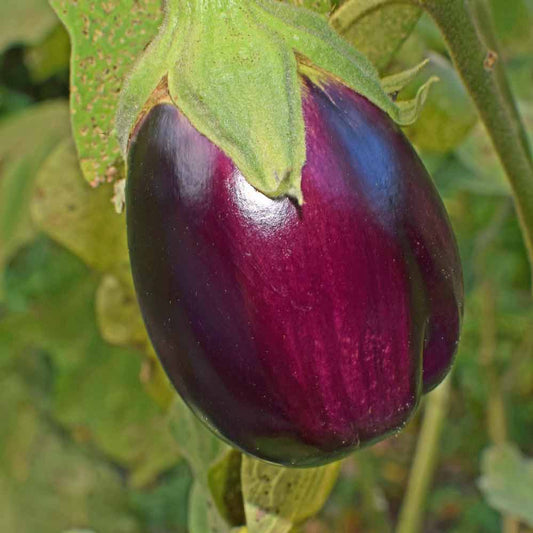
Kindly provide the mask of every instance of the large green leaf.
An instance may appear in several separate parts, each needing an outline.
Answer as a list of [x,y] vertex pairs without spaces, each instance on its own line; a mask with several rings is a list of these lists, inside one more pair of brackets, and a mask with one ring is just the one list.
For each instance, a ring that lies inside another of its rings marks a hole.
[[35,177],[44,160],[61,140],[69,134],[68,108],[65,101],[58,100],[35,105],[11,116],[0,122],[0,274],[4,263],[21,245],[30,240],[34,233],[29,214],[29,203]]
[[510,2],[507,0],[489,0],[492,11],[492,18],[497,32],[503,48],[506,53],[512,52],[514,54],[530,54],[533,46],[533,33],[531,29],[533,22],[533,13],[530,0],[514,0]]
[[189,533],[204,533],[208,532],[219,533],[229,533],[230,528],[219,513],[209,492],[202,486],[200,482],[196,481],[192,488],[189,499]]
[[484,452],[482,463],[482,470],[483,474],[479,481],[479,486],[489,503],[500,512],[516,517],[533,527],[533,460],[524,457],[515,445],[509,443],[504,445],[491,447]]
[[111,204],[112,188],[109,184],[93,189],[81,179],[78,161],[72,140],[68,139],[59,145],[42,166],[37,178],[31,208],[32,217],[38,227],[82,259],[89,266],[100,271],[113,273],[123,282],[131,285],[124,217],[116,214]]
[[65,29],[58,21],[57,25],[43,41],[26,49],[24,55],[25,63],[33,81],[37,83],[42,82],[59,73],[66,73],[68,69],[70,53],[70,46],[68,34]]
[[172,432],[180,449],[182,454],[187,460],[197,480],[206,487],[208,483],[208,473],[210,466],[228,450],[228,446],[224,442],[208,429],[203,424],[177,394],[175,400],[171,413],[171,424]]
[[421,9],[415,6],[396,2],[389,0],[349,0],[333,13],[330,20],[331,25],[358,50],[367,56],[380,70],[386,67],[397,50],[413,30],[422,13]]
[[131,286],[127,286],[116,277],[110,274],[106,274],[101,281],[96,294],[96,310],[99,327],[103,338],[109,343],[121,346],[135,346],[142,347],[148,342],[148,338],[134,293]]
[[34,400],[34,391],[13,372],[0,373],[0,408],[3,414],[0,420],[0,530],[7,533],[55,533],[71,528],[89,528],[100,533],[140,533],[138,519],[129,508],[124,485],[119,472],[96,456],[86,452],[54,427],[40,411]]
[[142,353],[107,345],[100,337],[94,314],[94,295],[99,281],[78,258],[48,239],[41,238],[31,246],[21,251],[10,263],[5,275],[7,314],[0,323],[0,343],[5,349],[0,358],[9,360],[11,353],[20,355],[30,350],[42,350],[48,354],[53,371],[52,389],[48,403],[49,414],[81,442],[90,444],[129,472],[131,483],[142,486],[176,463],[179,453],[169,430],[166,416],[147,394],[140,379]]
[[306,8],[325,15],[331,12],[333,8],[336,3],[335,0],[281,0],[294,5]]
[[186,461],[182,460],[175,468],[161,476],[155,483],[141,491],[132,491],[131,498],[133,507],[143,520],[144,526],[144,531],[152,533],[187,533],[189,495],[192,484],[192,477]]
[[0,116],[2,120],[7,116],[17,113],[32,103],[32,98],[28,95],[12,89],[0,84]]
[[181,398],[177,396],[172,410],[171,423],[172,430],[182,455],[187,459],[194,476],[195,482],[191,491],[189,505],[189,528],[192,533],[202,533],[210,531],[216,531],[223,533],[230,530],[228,525],[218,510],[210,490],[209,481],[209,471],[212,465],[228,451],[228,446],[203,425],[197,417],[187,406]]
[[97,184],[121,175],[123,166],[117,141],[114,134],[114,119],[117,100],[124,79],[138,55],[155,34],[161,15],[160,0],[111,0],[99,2],[92,0],[49,0],[70,34],[72,47],[71,64],[71,108],[74,134],[83,174],[90,183]]
[[[457,149],[456,153],[463,164],[470,169],[473,174],[478,178],[479,187],[478,192],[489,194],[501,194],[506,195],[510,194],[510,187],[503,168],[499,159],[494,151],[492,143],[484,125],[479,121],[461,145]],[[519,106],[523,120],[527,130],[529,141],[533,146],[533,104],[522,102]]]
[[294,526],[299,524],[315,514],[322,508],[332,489],[338,475],[340,463],[334,463],[323,467],[302,469],[279,467],[249,457],[244,455],[242,465],[242,484],[248,533],[288,533]]
[[208,473],[208,482],[210,491],[213,499],[220,513],[227,522],[233,526],[245,525],[245,518],[241,482],[241,476],[242,454],[238,451],[234,449],[230,449],[225,453],[223,457],[214,463],[211,467]]

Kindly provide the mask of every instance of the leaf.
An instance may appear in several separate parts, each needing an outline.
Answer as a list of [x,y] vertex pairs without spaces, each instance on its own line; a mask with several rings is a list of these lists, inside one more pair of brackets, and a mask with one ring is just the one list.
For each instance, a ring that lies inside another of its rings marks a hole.
[[182,454],[187,460],[197,481],[199,481],[203,486],[207,487],[208,483],[208,472],[210,467],[217,459],[221,457],[228,448],[226,444],[205,426],[179,396],[176,395],[175,401],[171,411],[171,429],[175,439]]
[[81,449],[51,425],[34,401],[33,392],[16,373],[0,373],[0,405],[3,415],[0,421],[0,530],[5,532],[30,533],[55,533],[72,528],[86,527],[99,533],[140,533],[141,529],[136,517],[130,510],[120,473],[97,457]]
[[387,94],[393,94],[399,92],[411,83],[424,68],[428,65],[429,61],[427,58],[421,62],[416,66],[404,71],[381,78],[381,85]]
[[[494,150],[492,143],[484,125],[479,121],[464,141],[457,149],[456,153],[462,163],[472,171],[477,177],[480,183],[479,192],[489,194],[509,195],[511,191],[508,181],[500,161]],[[524,102],[520,102],[519,107],[528,135],[529,141],[533,146],[533,104]]]
[[480,488],[490,505],[502,513],[518,518],[533,527],[533,478],[533,460],[524,457],[515,445],[509,443],[499,446],[494,446],[485,450],[481,461],[482,476],[478,482]]
[[144,350],[146,357],[143,362],[141,370],[141,381],[145,390],[156,403],[163,411],[168,412],[173,404],[176,394],[175,390],[163,368],[151,344],[149,342],[144,345]]
[[36,225],[58,242],[77,255],[89,266],[100,271],[114,273],[120,281],[131,286],[124,217],[116,214],[111,203],[112,193],[112,186],[108,185],[93,189],[82,180],[72,139],[67,139],[58,146],[41,167],[36,181],[34,194],[31,205],[31,214]]
[[25,50],[24,55],[25,62],[34,83],[40,83],[59,73],[67,72],[69,64],[70,48],[69,38],[67,33],[63,26],[58,22],[56,26],[47,36],[43,41]]
[[241,473],[242,455],[238,450],[230,449],[216,462],[210,468],[208,474],[208,484],[213,499],[221,515],[227,522],[233,526],[240,526],[245,524],[245,516],[243,502],[241,483]]
[[230,529],[217,510],[211,496],[199,482],[194,482],[191,492],[189,503],[189,533],[229,533]]
[[34,44],[42,40],[53,27],[57,23],[57,19],[47,0],[2,0],[2,17],[0,17],[0,53],[4,51],[7,47],[13,44]]
[[168,406],[172,390],[156,357],[152,354],[136,301],[129,265],[124,216],[117,215],[111,202],[113,191],[110,184],[92,190],[81,178],[72,140],[68,139],[61,143],[44,163],[36,181],[34,195],[31,206],[32,217],[38,227],[79,257],[90,267],[106,273],[96,294],[96,310],[100,329],[105,340],[115,344],[149,351],[142,367],[143,386],[163,410]]
[[7,115],[12,115],[17,113],[26,107],[33,103],[30,96],[21,92],[19,92],[0,84],[0,117],[3,121]]
[[149,342],[134,292],[130,286],[127,287],[111,274],[107,274],[102,279],[98,287],[96,295],[96,313],[100,331],[104,340],[112,344],[120,346],[143,346]]
[[105,2],[96,2],[92,0],[49,0],[69,32],[72,46],[71,65],[71,107],[74,137],[79,155],[82,173],[89,183],[96,184],[119,177],[123,172],[123,165],[118,144],[114,134],[114,119],[119,93],[124,79],[137,56],[154,36],[161,17],[160,0],[109,0]]
[[219,512],[211,494],[209,486],[209,469],[228,449],[227,445],[219,438],[202,424],[198,418],[179,396],[176,397],[171,413],[171,428],[181,453],[187,460],[194,476],[195,481],[190,495],[189,508],[189,528],[192,533],[202,533],[210,531],[222,533],[229,531],[229,527]]
[[[405,129],[409,138],[419,149],[437,153],[447,153],[456,148],[466,137],[478,120],[477,112],[457,73],[451,63],[444,57],[437,54],[429,54],[429,63],[423,71],[424,77],[431,76],[439,79],[439,83],[434,85],[416,122]],[[406,90],[400,95],[408,98],[413,96],[416,88]]]
[[288,533],[292,527],[299,524],[319,511],[327,499],[333,487],[338,475],[340,463],[334,463],[323,467],[302,469],[278,467],[252,458],[247,456],[243,456],[242,471],[242,488],[244,497],[247,525],[249,533]]
[[511,3],[506,0],[490,0],[490,4],[492,12],[492,19],[499,39],[506,54],[530,54],[533,44],[533,35],[531,31],[531,27],[533,23],[533,12],[530,6],[523,0],[515,0]]
[[381,70],[387,66],[395,53],[413,30],[421,15],[422,10],[416,6],[399,4],[388,0],[349,0],[333,13],[330,19],[330,23],[334,29]]
[[79,365],[71,369],[66,367],[67,361],[63,361],[63,368],[56,381],[54,400],[54,413],[58,420],[83,441],[90,440],[114,461],[128,468],[130,472],[130,482],[133,486],[140,487],[152,482],[159,474],[175,464],[179,457],[179,452],[168,429],[166,416],[146,393],[139,379],[140,371],[139,354],[119,348],[107,348],[93,339],[93,346],[83,346],[83,358]]
[[4,165],[6,161],[10,161],[29,157],[37,151],[42,151],[46,153],[60,140],[67,136],[70,130],[67,101],[63,100],[53,100],[31,106],[14,115],[10,115],[7,119],[0,121],[0,159]]
[[45,159],[58,143],[69,134],[68,106],[65,101],[59,100],[36,105],[12,115],[0,122],[0,274],[6,261],[21,246],[32,238],[34,232],[29,213],[29,204],[36,174]]
[[294,5],[298,7],[303,7],[324,15],[326,15],[331,12],[336,2],[329,0],[284,0],[288,3]]
[[192,485],[192,476],[185,460],[181,460],[171,471],[166,473],[158,479],[156,483],[141,491],[132,491],[131,498],[133,508],[142,519],[146,532],[154,532],[183,533],[187,531],[189,495]]
[[141,352],[109,346],[100,338],[94,314],[94,297],[98,280],[77,257],[47,238],[41,237],[31,246],[20,251],[10,263],[5,275],[6,300],[10,313],[0,323],[0,344],[8,344],[8,353],[22,354],[30,350],[43,350],[48,354],[54,377],[49,400],[49,415],[80,442],[88,444],[128,470],[130,483],[137,486],[144,485],[176,463],[180,455],[168,428],[167,416],[149,397],[140,380]]

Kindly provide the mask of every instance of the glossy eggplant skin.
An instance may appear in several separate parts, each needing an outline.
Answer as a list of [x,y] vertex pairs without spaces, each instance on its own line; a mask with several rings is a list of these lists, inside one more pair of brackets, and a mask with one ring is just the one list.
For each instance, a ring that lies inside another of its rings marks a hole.
[[129,152],[126,197],[128,237],[132,270],[139,303],[150,338],[174,386],[199,417],[222,437],[245,452],[275,463],[297,466],[315,466],[336,460],[358,447],[381,439],[402,427],[413,412],[422,393],[440,383],[452,363],[459,336],[463,298],[462,273],[456,244],[444,207],[424,167],[404,135],[384,112],[345,86],[333,81],[321,87],[302,79],[303,107],[306,130],[307,161],[302,173],[303,205],[299,206],[287,198],[269,199],[249,185],[229,158],[195,129],[174,105],[161,103],[151,109],[133,135]]

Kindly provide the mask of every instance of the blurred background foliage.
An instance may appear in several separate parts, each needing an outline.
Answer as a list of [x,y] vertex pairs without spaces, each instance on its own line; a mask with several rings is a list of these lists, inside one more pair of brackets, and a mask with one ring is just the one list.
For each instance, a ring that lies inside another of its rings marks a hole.
[[[242,524],[246,513],[253,512],[253,484],[245,484],[244,473],[258,466],[243,464],[244,508],[238,476],[242,458],[200,430],[182,412],[151,349],[138,313],[129,272],[123,216],[117,215],[113,207],[114,186],[124,170],[112,154],[86,153],[77,138],[81,164],[72,138],[69,119],[69,37],[46,0],[2,0],[0,24],[0,384],[0,530],[4,532],[64,532],[77,528],[96,533],[175,533],[204,530],[218,524],[221,532]],[[451,394],[423,527],[424,532],[488,533],[502,531],[502,512],[521,519],[514,531],[533,531],[533,444],[533,313],[530,271],[505,176],[471,102],[451,64],[440,36],[430,19],[417,10],[394,5],[380,11],[358,12],[357,2],[296,2],[331,15],[332,25],[373,59],[383,75],[410,67],[427,57],[432,63],[419,75],[419,83],[434,73],[442,80],[432,90],[419,122],[405,130],[423,157],[443,196],[457,234],[464,266],[467,296],[463,334],[451,383]],[[299,527],[307,533],[389,532],[398,517],[421,422],[420,413],[401,434],[343,460],[335,489],[319,514]],[[490,0],[509,78],[530,132],[533,136],[533,0]],[[108,97],[88,119],[87,137],[108,135],[119,74],[107,73],[111,85],[100,89]],[[138,4],[150,14],[143,39],[125,32],[141,49],[157,26],[159,2],[145,1]],[[93,82],[103,69],[88,62],[85,67]],[[287,524],[304,521],[311,514],[304,509]],[[71,96],[82,107],[91,103],[79,92]],[[87,182],[109,182],[92,189]],[[310,507],[322,505],[320,493]],[[399,97],[416,91],[416,84]]]

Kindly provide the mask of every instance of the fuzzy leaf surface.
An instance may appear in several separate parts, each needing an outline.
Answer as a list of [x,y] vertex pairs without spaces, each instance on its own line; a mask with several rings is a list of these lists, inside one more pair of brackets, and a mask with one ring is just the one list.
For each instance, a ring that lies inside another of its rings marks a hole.
[[322,467],[302,469],[275,466],[243,455],[242,470],[242,485],[247,523],[248,533],[288,533],[294,526],[299,524],[315,514],[321,509],[328,497],[338,476],[340,463],[334,463]]
[[94,185],[120,177],[123,173],[123,165],[118,144],[114,132],[114,117],[120,89],[136,58],[155,35],[161,16],[161,6],[159,0],[111,0],[104,2],[95,2],[91,0],[49,0],[52,6],[69,32],[71,41],[71,107],[73,132],[84,178]]

